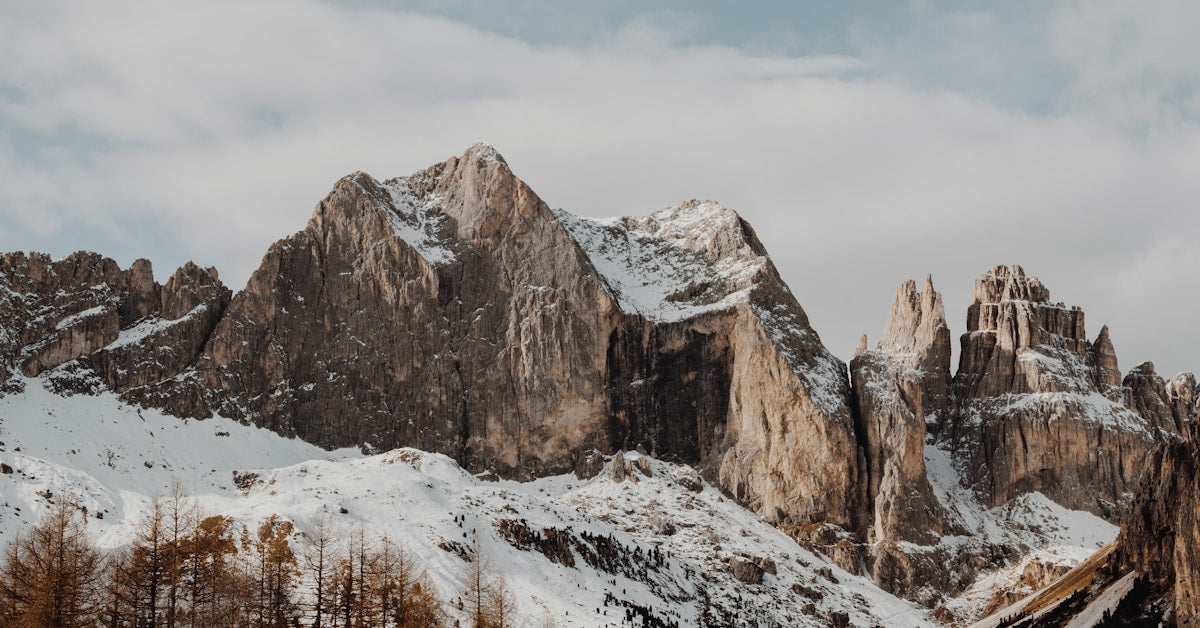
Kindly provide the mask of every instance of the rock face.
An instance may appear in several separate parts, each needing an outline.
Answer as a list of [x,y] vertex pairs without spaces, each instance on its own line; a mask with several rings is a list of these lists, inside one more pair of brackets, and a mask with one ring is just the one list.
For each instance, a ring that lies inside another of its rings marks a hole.
[[708,477],[767,519],[787,527],[823,522],[850,529],[859,523],[862,511],[861,458],[855,438],[844,365],[825,349],[748,224],[731,211],[710,202],[691,202],[641,219],[587,220],[559,212],[558,216],[600,274],[625,316],[610,334],[607,369],[614,431],[623,435],[625,448],[643,447],[651,455],[698,465]]
[[934,291],[931,278],[926,279],[924,290],[918,293],[915,282],[907,281],[899,289],[881,341],[874,350],[861,353],[849,363],[860,439],[864,447],[867,464],[868,507],[871,520],[865,534],[876,582],[893,590],[911,591],[921,585],[913,580],[918,575],[897,543],[934,544],[945,531],[943,509],[934,496],[926,475],[924,452],[927,424],[935,428],[945,420],[950,400],[950,336],[940,295]]
[[43,254],[11,253],[0,260],[0,318],[14,323],[0,330],[0,385],[17,373],[31,377],[81,358],[116,392],[125,392],[135,386],[174,377],[195,359],[229,299],[230,291],[221,284],[214,269],[205,270],[190,264],[178,270],[165,287],[155,283],[150,262],[140,259],[123,272],[114,260],[80,251],[55,262]]
[[963,335],[959,369],[954,382],[957,408],[949,426],[939,437],[962,462],[966,480],[993,507],[1025,492],[1040,491],[1063,505],[1115,518],[1136,484],[1146,453],[1178,431],[1158,411],[1145,416],[1124,404],[1125,390],[1116,385],[1116,357],[1106,328],[1092,344],[1086,340],[1083,311],[1049,301],[1049,290],[1035,278],[1027,277],[1021,268],[1000,266],[976,281],[975,301],[969,308],[967,333]]
[[1087,510],[1115,521],[1133,494],[1145,458],[1161,443],[1173,440],[1195,409],[1196,385],[1191,375],[1182,375],[1167,383],[1155,374],[1152,365],[1140,365],[1122,380],[1107,326],[1092,343],[1086,340],[1083,311],[1050,302],[1049,289],[1018,267],[997,267],[976,281],[975,302],[969,309],[958,373],[950,379],[950,336],[941,300],[928,277],[921,292],[914,281],[905,282],[898,291],[882,339],[873,351],[861,347],[850,364],[857,436],[865,454],[867,518],[858,533],[866,543],[863,557],[874,582],[891,592],[935,606],[944,594],[956,594],[982,566],[981,559],[1007,561],[1019,557],[1013,549],[983,537],[964,543],[942,543],[942,536],[965,538],[976,534],[954,503],[941,504],[931,487],[925,465],[926,447],[938,447],[958,471],[959,478],[989,509],[1036,491],[1069,508]]
[[1146,472],[1136,497],[1122,521],[1122,528],[1112,560],[1117,574],[1135,572],[1145,579],[1153,592],[1143,604],[1149,607],[1158,597],[1169,610],[1166,614],[1173,626],[1200,626],[1200,474],[1200,431],[1196,423],[1190,422],[1185,428],[1186,438],[1156,451],[1147,461]]
[[213,274],[188,265],[160,288],[143,262],[124,272],[110,261],[83,256],[55,264],[54,279],[42,281],[49,260],[6,262],[25,283],[4,294],[10,310],[16,294],[50,298],[68,285],[61,317],[42,317],[22,304],[21,338],[0,337],[0,360],[28,377],[77,358],[126,399],[188,417],[229,416],[329,447],[357,445],[371,451],[410,446],[451,455],[468,467],[520,478],[594,467],[596,453],[640,449],[656,457],[691,464],[741,502],[777,524],[796,527],[818,523],[853,531],[864,518],[864,463],[856,436],[845,366],[824,348],[750,227],[735,213],[712,202],[693,201],[643,218],[594,221],[551,210],[489,146],[477,145],[464,154],[407,177],[380,181],[360,172],[343,178],[317,207],[305,229],[273,245],[243,290],[231,298]]

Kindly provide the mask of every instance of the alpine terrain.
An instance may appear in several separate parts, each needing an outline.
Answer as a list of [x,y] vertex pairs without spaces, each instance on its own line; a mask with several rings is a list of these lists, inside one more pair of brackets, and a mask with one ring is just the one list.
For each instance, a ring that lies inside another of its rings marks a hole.
[[[336,607],[351,591],[323,593],[325,569],[311,558],[326,538],[366,588],[366,548],[397,548],[425,574],[419,588],[439,601],[424,625],[381,613],[387,625],[729,626],[1079,625],[1200,622],[1196,424],[1200,394],[1191,373],[1166,380],[1147,362],[1122,375],[1108,327],[1089,335],[1081,309],[1052,300],[1049,288],[1018,266],[996,266],[977,279],[953,372],[951,327],[932,279],[901,284],[878,343],[864,339],[848,364],[826,349],[748,222],[713,201],[691,201],[639,218],[588,219],[546,205],[489,145],[407,176],[380,181],[360,171],[338,181],[302,230],[271,245],[245,287],[234,294],[214,269],[187,264],[160,285],[146,259],[126,269],[98,254],[7,253],[0,263],[0,541],[13,547],[57,511],[74,512],[105,557],[133,553],[161,507],[183,503],[224,523],[216,533],[230,555],[292,556],[294,583],[280,598],[275,623],[353,625]],[[130,607],[154,625],[201,616],[201,601],[157,604],[158,593]],[[508,604],[485,622],[472,610],[482,564]],[[121,626],[116,593],[101,606]],[[190,582],[172,570],[165,582]]]

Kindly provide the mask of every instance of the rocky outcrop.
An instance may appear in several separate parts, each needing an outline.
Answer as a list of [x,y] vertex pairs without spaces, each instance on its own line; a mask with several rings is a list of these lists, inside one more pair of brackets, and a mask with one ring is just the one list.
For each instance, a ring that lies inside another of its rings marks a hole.
[[[79,357],[87,369],[129,400],[187,417],[228,416],[329,447],[356,445],[372,451],[408,446],[449,454],[471,468],[522,478],[573,470],[596,472],[596,455],[634,449],[697,467],[703,476],[764,517],[791,529],[813,524],[853,531],[865,520],[865,464],[855,431],[845,365],[827,352],[750,227],[736,213],[711,202],[692,201],[645,217],[594,221],[551,210],[490,147],[479,144],[463,154],[408,177],[379,181],[361,172],[344,177],[316,208],[305,229],[272,245],[245,288],[232,298],[212,273],[189,265],[158,287],[146,262],[124,271],[98,257],[59,271],[98,275],[74,280],[77,293],[98,282],[110,287],[90,300],[69,296],[75,318],[20,325],[30,339],[0,348],[29,377]],[[54,295],[59,282],[15,290]]]
[[951,337],[945,314],[941,295],[933,289],[932,276],[926,276],[923,291],[917,291],[914,281],[905,282],[897,294],[882,337],[876,349],[888,354],[902,366],[916,375],[921,394],[922,420],[936,431],[945,423],[950,406],[951,392],[950,360],[951,356]]
[[93,253],[76,252],[56,262],[43,254],[7,253],[0,262],[0,318],[13,323],[0,331],[0,384],[17,372],[29,378],[81,358],[93,366],[108,386],[120,393],[142,383],[167,379],[181,372],[196,357],[228,301],[229,291],[218,280],[215,270],[204,270],[190,264],[180,269],[164,288],[154,281],[151,264],[146,260],[135,261],[129,270],[121,270],[115,261]]
[[[150,282],[141,293],[132,291],[129,299],[136,307],[129,317],[135,324],[125,328],[117,339],[91,354],[91,361],[98,373],[113,390],[123,393],[132,389],[164,381],[184,371],[199,355],[230,299],[231,293],[220,281],[214,269],[202,269],[189,261],[175,273],[163,287]],[[142,267],[148,274],[150,265],[147,261]],[[140,265],[135,263],[131,271],[137,271]]]
[[1112,562],[1115,574],[1134,572],[1140,575],[1152,591],[1143,605],[1150,607],[1158,596],[1168,606],[1167,619],[1175,626],[1200,626],[1200,474],[1200,434],[1193,423],[1185,429],[1186,439],[1161,448],[1147,459],[1146,472],[1135,499],[1123,519]]
[[892,592],[934,607],[947,595],[956,595],[989,566],[1020,559],[1023,553],[992,537],[962,516],[960,504],[940,504],[927,477],[926,454],[952,463],[961,481],[989,508],[1020,501],[1025,493],[1038,492],[1069,508],[1087,510],[1115,521],[1131,497],[1146,456],[1162,442],[1170,441],[1195,411],[1195,380],[1184,374],[1167,383],[1154,374],[1152,365],[1141,365],[1122,380],[1109,330],[1105,326],[1093,343],[1086,340],[1083,311],[1050,301],[1049,289],[1018,267],[997,267],[976,281],[975,302],[969,309],[958,373],[952,381],[949,373],[950,337],[941,300],[927,277],[923,291],[911,280],[900,287],[881,340],[874,350],[866,350],[864,340],[850,364],[857,436],[864,453],[867,515],[859,536],[865,542],[859,555],[875,583]]
[[927,582],[918,582],[921,570],[911,563],[899,542],[927,545],[936,543],[945,530],[944,515],[926,476],[924,452],[927,425],[937,428],[946,418],[950,400],[950,336],[940,295],[933,288],[931,279],[927,277],[923,291],[918,292],[914,281],[905,282],[899,289],[882,338],[875,350],[860,353],[849,364],[857,413],[857,433],[865,452],[869,522],[864,535],[869,546],[872,573],[877,583],[894,592],[911,592]]
[[957,408],[948,431],[939,438],[961,461],[966,481],[991,505],[998,505],[1024,492],[1039,491],[1066,506],[1115,518],[1132,493],[1146,454],[1176,431],[1172,425],[1130,409],[1123,401],[1123,390],[1115,385],[1116,357],[1106,328],[1092,344],[1086,340],[1083,311],[1050,301],[1047,287],[1015,267],[997,267],[976,281],[975,300],[968,312],[968,332],[963,335],[959,370],[954,380]]
[[1200,525],[1200,450],[1196,423],[1185,423],[1182,439],[1173,440],[1147,456],[1145,473],[1137,488],[1136,495],[1121,519],[1121,530],[1117,539],[1023,602],[1004,609],[979,625],[1032,625],[1200,626]]
[[708,478],[767,519],[791,529],[821,521],[850,530],[862,517],[861,457],[855,438],[844,365],[824,348],[797,301],[783,283],[754,232],[737,214],[712,202],[692,202],[639,219],[591,220],[558,214],[618,302],[625,316],[610,338],[608,361],[612,416],[626,448],[642,447],[652,456],[696,464]]
[[1168,383],[1157,374],[1153,362],[1144,362],[1130,371],[1123,380],[1124,392],[1126,405],[1152,425],[1166,432],[1180,433],[1185,423],[1194,412],[1194,405],[1191,401],[1195,388],[1194,377],[1189,378],[1192,374],[1181,374],[1172,381],[1171,392],[1168,391]]

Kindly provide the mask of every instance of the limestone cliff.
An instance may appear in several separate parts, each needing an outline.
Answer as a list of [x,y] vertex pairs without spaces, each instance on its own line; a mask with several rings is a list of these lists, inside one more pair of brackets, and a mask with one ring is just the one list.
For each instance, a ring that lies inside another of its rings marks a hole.
[[155,282],[150,262],[138,259],[128,270],[121,270],[116,262],[94,253],[77,252],[55,262],[43,254],[9,253],[0,260],[0,318],[10,323],[0,330],[0,385],[17,373],[32,377],[81,358],[87,371],[94,365],[96,375],[116,392],[124,392],[133,386],[169,378],[183,371],[195,359],[229,299],[229,290],[222,285],[214,269],[202,269],[190,263],[177,271],[164,287]]
[[[22,338],[0,337],[0,359],[31,376],[81,357],[77,375],[90,373],[127,399],[187,417],[229,416],[329,447],[356,446],[378,451],[406,445],[450,454],[471,468],[523,479],[587,466],[594,453],[640,448],[660,458],[692,464],[731,495],[773,522],[796,528],[816,522],[854,531],[864,518],[865,474],[851,409],[846,367],[826,350],[750,227],[736,213],[714,203],[693,201],[643,218],[593,221],[550,209],[490,146],[476,145],[465,153],[407,177],[379,181],[361,172],[343,178],[317,207],[304,230],[273,244],[243,290],[231,298],[212,273],[188,265],[160,288],[141,262],[127,272],[98,257],[57,263],[60,275],[70,275],[69,318],[21,319]],[[66,279],[10,290],[49,299]],[[35,268],[15,272],[35,284],[49,262],[39,257]]]
[[1106,328],[1092,344],[1086,340],[1083,311],[1050,301],[1049,289],[1018,267],[1000,266],[976,281],[974,302],[968,310],[967,333],[962,336],[960,363],[954,384],[957,407],[949,426],[938,438],[961,462],[965,481],[994,506],[1026,492],[1039,491],[1066,506],[1115,518],[1131,495],[1148,452],[1175,433],[1174,425],[1159,419],[1160,410],[1145,416],[1127,406],[1122,388],[1116,385],[1116,357]]
[[943,509],[934,496],[925,470],[924,451],[927,425],[936,429],[945,419],[950,399],[950,336],[940,295],[933,290],[932,279],[927,277],[923,291],[918,291],[914,281],[907,281],[899,288],[881,340],[873,351],[861,351],[849,364],[856,412],[858,436],[864,448],[867,476],[868,522],[864,533],[873,580],[890,591],[911,596],[930,583],[927,577],[933,566],[923,556],[914,563],[912,553],[899,544],[934,545],[946,530]]
[[1200,626],[1200,439],[1196,423],[1190,422],[1185,428],[1186,439],[1161,448],[1147,459],[1146,472],[1136,497],[1122,521],[1122,530],[1117,542],[1112,562],[1116,574],[1134,572],[1141,576],[1150,592],[1139,604],[1145,610],[1150,612],[1158,601],[1170,623],[1180,626]]

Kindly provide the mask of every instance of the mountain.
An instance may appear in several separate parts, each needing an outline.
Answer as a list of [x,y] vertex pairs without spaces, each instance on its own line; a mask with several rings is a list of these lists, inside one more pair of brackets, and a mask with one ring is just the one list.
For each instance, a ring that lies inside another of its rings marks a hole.
[[[866,338],[848,365],[827,350],[749,224],[716,202],[692,201],[640,218],[587,219],[551,208],[520,180],[492,147],[477,144],[463,154],[406,177],[379,181],[360,171],[338,181],[302,230],[272,245],[244,289],[233,295],[213,270],[186,265],[160,286],[145,259],[125,270],[101,255],[79,252],[56,262],[41,254],[8,253],[0,262],[0,365],[0,399],[19,409],[0,416],[0,433],[56,415],[54,400],[106,399],[121,413],[179,417],[185,425],[253,426],[324,449],[388,456],[397,450],[458,467],[462,477],[502,477],[511,490],[529,492],[638,478],[637,460],[672,476],[693,470],[739,512],[791,539],[771,551],[823,556],[881,601],[893,594],[919,603],[944,622],[976,618],[1050,582],[1113,539],[1135,496],[1142,470],[1181,438],[1197,415],[1195,378],[1184,374],[1165,382],[1147,362],[1122,378],[1108,327],[1089,342],[1081,309],[1050,301],[1049,289],[1018,266],[993,268],[977,280],[955,373],[950,372],[952,333],[932,278],[900,286],[880,343],[868,350]],[[56,474],[101,492],[114,490],[107,472],[62,455]],[[343,482],[360,459],[343,452],[327,484]],[[19,483],[3,494],[34,508],[29,486]],[[212,477],[194,490],[229,492],[231,479]],[[242,458],[237,468],[286,467],[302,461],[261,464]],[[696,600],[699,593],[690,592],[654,600]],[[647,524],[614,514],[626,529]],[[715,519],[700,519],[697,528],[725,525]],[[153,485],[132,491],[146,500]]]
[[978,627],[1079,625],[1132,626],[1172,625],[1192,627],[1200,624],[1200,557],[1196,554],[1200,536],[1200,473],[1200,434],[1194,421],[1184,427],[1184,438],[1156,451],[1150,456],[1134,500],[1123,517],[1120,536],[1100,552],[1043,589],[977,623]]
[[[330,451],[226,418],[187,420],[129,405],[111,391],[63,396],[46,389],[47,379],[15,376],[26,390],[0,398],[0,462],[0,539],[7,541],[62,499],[72,499],[89,514],[88,528],[103,548],[117,549],[134,537],[154,495],[166,495],[174,480],[182,480],[204,510],[229,516],[252,529],[273,514],[293,523],[299,532],[290,541],[297,555],[307,547],[307,537],[322,520],[343,539],[363,527],[372,535],[386,535],[412,553],[446,601],[451,618],[466,619],[452,602],[462,594],[467,563],[462,559],[471,531],[478,530],[483,548],[502,572],[515,596],[518,625],[596,626],[641,625],[642,616],[671,625],[846,626],[929,626],[928,612],[840,569],[826,557],[800,547],[780,530],[730,500],[688,466],[654,460],[635,452],[601,458],[602,472],[587,480],[570,473],[523,483],[470,474],[447,456],[406,448],[369,456],[351,448]],[[621,621],[627,610],[640,620],[635,624]]]

